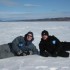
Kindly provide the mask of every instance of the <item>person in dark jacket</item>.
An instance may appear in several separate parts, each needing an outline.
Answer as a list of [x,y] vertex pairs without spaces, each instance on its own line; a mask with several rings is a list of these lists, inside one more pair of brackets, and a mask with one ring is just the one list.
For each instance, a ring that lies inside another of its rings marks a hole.
[[[60,56],[65,57],[69,57],[69,53],[67,52],[65,52],[67,51],[63,49],[63,46],[62,46],[60,41],[54,36],[50,36],[48,32],[49,31],[43,30],[41,34],[42,37],[40,43],[39,42],[40,55],[43,56],[47,57],[50,56],[55,57]],[[65,47],[65,49],[66,49],[66,48]]]
[[12,41],[12,50],[14,54],[15,52],[15,55],[19,56],[30,55],[34,54],[38,54],[38,51],[36,47],[32,42],[34,39],[33,33],[31,32],[27,32],[29,33],[25,34],[24,38],[23,36],[20,36],[16,38]]

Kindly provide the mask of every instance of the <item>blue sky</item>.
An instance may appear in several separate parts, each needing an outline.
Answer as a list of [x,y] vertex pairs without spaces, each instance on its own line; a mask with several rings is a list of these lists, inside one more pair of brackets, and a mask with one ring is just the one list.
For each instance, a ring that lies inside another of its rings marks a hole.
[[61,16],[59,17],[66,16],[64,17],[69,16],[70,16],[70,0],[0,0],[0,18],[19,18],[17,19],[21,18],[19,19],[23,18],[21,19],[25,18],[23,19],[28,18],[37,18],[52,17],[57,17]]

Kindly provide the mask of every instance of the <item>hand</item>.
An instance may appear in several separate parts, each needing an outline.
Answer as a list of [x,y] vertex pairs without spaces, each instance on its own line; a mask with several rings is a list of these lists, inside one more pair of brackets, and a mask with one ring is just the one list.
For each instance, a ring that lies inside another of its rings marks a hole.
[[58,53],[59,52],[54,52],[52,55],[52,57],[57,57]]
[[24,53],[23,52],[23,56],[26,56],[28,54]]
[[21,51],[17,52],[17,55],[20,56],[23,52],[20,50]]
[[32,55],[34,53],[31,51],[29,51],[30,55]]
[[25,51],[24,53],[27,55],[32,55],[34,53],[31,51]]

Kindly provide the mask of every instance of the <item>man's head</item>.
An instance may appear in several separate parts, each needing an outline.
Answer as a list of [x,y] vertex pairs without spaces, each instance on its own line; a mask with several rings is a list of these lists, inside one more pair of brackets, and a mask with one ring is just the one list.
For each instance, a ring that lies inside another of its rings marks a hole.
[[43,30],[41,34],[43,40],[47,40],[47,39],[49,35],[48,31],[44,30]]
[[33,32],[30,31],[26,34],[25,39],[28,41],[33,41],[34,39]]

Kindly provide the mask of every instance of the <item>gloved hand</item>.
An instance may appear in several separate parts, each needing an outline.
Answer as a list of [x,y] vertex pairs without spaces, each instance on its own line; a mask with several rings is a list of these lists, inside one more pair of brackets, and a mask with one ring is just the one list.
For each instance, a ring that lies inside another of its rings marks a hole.
[[24,52],[19,51],[17,54],[17,56],[26,56],[27,54],[28,53]]
[[27,55],[32,55],[34,53],[31,51],[25,51],[23,52]]
[[54,52],[53,54],[52,52],[52,57],[57,57],[58,56],[58,52]]
[[30,55],[33,55],[33,52],[31,51],[29,51]]
[[27,56],[27,54],[25,53],[23,53],[23,56]]
[[20,50],[21,51],[17,52],[17,56],[23,56],[23,52]]

